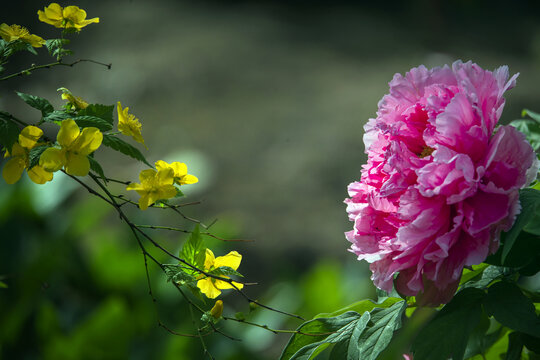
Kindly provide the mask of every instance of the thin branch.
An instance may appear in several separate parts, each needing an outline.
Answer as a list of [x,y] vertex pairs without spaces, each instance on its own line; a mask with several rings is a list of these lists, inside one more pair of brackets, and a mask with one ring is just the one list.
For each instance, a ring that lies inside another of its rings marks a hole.
[[60,66],[65,66],[72,67],[77,64],[83,62],[89,62],[93,63],[107,67],[107,69],[111,69],[112,65],[111,63],[108,64],[89,59],[79,59],[71,63],[64,63],[61,61],[59,61],[52,63],[40,65],[34,65],[29,68],[25,69],[13,74],[0,78],[0,81],[4,81],[14,77],[25,75],[32,71],[46,68],[49,69],[53,67]]
[[[191,233],[191,231],[175,227],[163,226],[152,225],[148,225],[136,224],[137,227],[142,228],[146,228],[156,230],[164,230],[180,232],[185,233]],[[252,242],[255,240],[237,239],[227,239],[219,237],[208,232],[199,233],[202,235],[208,236],[224,242]]]
[[224,320],[229,320],[261,328],[275,334],[283,333],[296,334],[310,336],[327,336],[335,333],[336,332],[316,333],[305,333],[301,331],[297,330],[275,329],[271,328],[267,325],[263,325],[248,321],[240,319],[229,317],[223,317]]

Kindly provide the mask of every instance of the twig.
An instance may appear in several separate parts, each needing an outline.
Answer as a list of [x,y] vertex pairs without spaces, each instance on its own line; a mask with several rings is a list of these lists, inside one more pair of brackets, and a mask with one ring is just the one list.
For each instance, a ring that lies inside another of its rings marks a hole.
[[59,61],[52,63],[40,65],[34,65],[29,68],[7,76],[0,79],[0,81],[4,81],[14,77],[21,76],[27,74],[32,71],[45,68],[49,69],[56,66],[67,66],[72,67],[77,64],[83,62],[89,62],[93,63],[107,67],[107,69],[111,69],[112,65],[111,63],[107,64],[93,60],[89,59],[79,59],[71,63],[64,63],[61,61]]

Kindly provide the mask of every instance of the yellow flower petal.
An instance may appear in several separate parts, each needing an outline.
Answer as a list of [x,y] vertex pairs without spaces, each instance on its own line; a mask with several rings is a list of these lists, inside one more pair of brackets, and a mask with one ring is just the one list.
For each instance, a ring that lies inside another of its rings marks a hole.
[[18,143],[14,143],[11,150],[11,153],[6,155],[15,157],[18,156],[22,156],[24,159],[27,155],[27,150],[24,148]]
[[161,185],[157,194],[157,199],[169,199],[174,197],[177,193],[177,189],[172,185]]
[[70,147],[70,150],[74,151],[82,155],[88,155],[95,151],[102,143],[103,135],[100,130],[94,127],[87,127],[89,128],[84,128],[80,134]]
[[23,172],[26,167],[26,164],[23,158],[19,157],[14,157],[7,161],[3,168],[2,175],[7,184],[13,184],[17,182],[20,178]]
[[82,154],[78,154],[70,152],[66,153],[67,160],[65,166],[65,170],[68,174],[76,176],[85,176],[89,174],[90,168],[90,164],[88,159],[86,155]]
[[139,190],[143,190],[144,188],[141,184],[137,183],[130,183],[126,188],[127,191],[133,190],[137,191]]
[[22,40],[25,42],[30,44],[31,46],[36,47],[38,48],[44,46],[46,42],[44,39],[39,36],[31,34],[21,37],[21,41]]
[[187,175],[187,166],[185,163],[175,162],[174,162],[169,165],[173,168],[175,177],[181,177],[185,175]]
[[36,144],[39,139],[43,134],[43,132],[40,128],[33,126],[26,126],[19,135],[18,140],[19,144],[23,147],[27,149],[32,149]]
[[217,300],[215,304],[211,310],[210,311],[211,316],[215,318],[215,319],[219,319],[222,315],[223,311],[223,301],[221,300]]
[[31,180],[35,183],[38,184],[43,184],[53,179],[53,173],[45,170],[40,166],[35,166],[28,170],[27,171],[28,175]]
[[198,178],[197,177],[193,175],[188,174],[178,179],[175,179],[175,182],[181,185],[193,184],[198,182]]
[[226,266],[231,268],[235,270],[237,270],[240,265],[242,259],[242,255],[240,255],[237,251],[233,251],[226,254],[228,255],[218,257],[215,259],[214,264],[213,264],[215,268]]
[[60,145],[64,148],[69,148],[75,140],[79,137],[80,133],[80,129],[76,123],[73,119],[67,119],[62,121],[60,130],[57,135],[57,140]]
[[41,21],[59,28],[63,27],[63,23],[62,8],[59,4],[55,3],[51,3],[48,7],[45,7],[43,11],[38,10],[38,16],[40,21]]
[[158,171],[161,170],[169,168],[171,166],[168,163],[162,160],[159,160],[155,162],[155,166]]
[[67,160],[66,155],[66,151],[62,149],[52,148],[48,148],[41,154],[39,162],[39,166],[43,167],[46,171],[55,172],[59,170],[66,164]]
[[205,262],[204,266],[205,270],[210,270],[213,265],[214,265],[215,257],[213,251],[208,248],[207,247],[205,254]]
[[155,170],[151,169],[145,169],[147,170],[142,170],[139,175],[139,181],[140,179],[142,185],[146,187],[145,185],[149,185],[149,186],[153,185],[157,173]]
[[209,298],[215,298],[221,294],[221,291],[215,287],[213,283],[211,278],[204,278],[206,279],[202,279],[197,282],[197,286],[201,291],[204,294]]
[[[214,284],[216,288],[223,290],[228,289],[233,289],[236,288],[229,283],[225,281],[219,280],[214,280]],[[242,289],[244,285],[240,283],[232,281],[234,282],[231,282],[235,285],[237,289]]]
[[158,171],[156,177],[157,183],[155,183],[159,186],[170,185],[172,185],[174,181],[174,173],[172,168],[167,168]]

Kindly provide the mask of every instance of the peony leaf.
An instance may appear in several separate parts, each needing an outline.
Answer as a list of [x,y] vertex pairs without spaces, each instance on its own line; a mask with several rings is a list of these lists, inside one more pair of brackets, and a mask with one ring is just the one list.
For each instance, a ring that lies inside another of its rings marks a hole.
[[454,360],[459,360],[463,359],[467,344],[470,336],[478,325],[482,316],[482,301],[485,295],[483,291],[475,288],[467,288],[457,293],[451,301],[442,308],[439,312],[418,334],[412,345],[415,360],[444,360],[451,358]]
[[505,360],[520,360],[522,359],[521,355],[523,348],[523,343],[520,334],[516,332],[513,332],[508,335],[509,341],[508,345],[508,349],[506,353]]
[[[283,351],[280,358],[282,360],[289,360],[296,359],[307,360],[333,343],[337,343],[344,342],[338,348],[346,347],[348,352],[349,344],[356,344],[355,339],[358,339],[360,334],[366,327],[370,318],[369,312],[365,312],[362,316],[354,311],[350,311],[335,317],[314,319],[306,322],[297,329],[300,333],[294,334]],[[353,345],[352,353],[357,352],[357,345]]]
[[488,294],[484,303],[484,307],[489,316],[494,316],[496,320],[506,327],[528,334],[535,337],[540,337],[540,317],[536,315],[534,305],[530,299],[524,295],[516,285],[505,281],[501,281],[491,286],[488,290]]
[[370,311],[377,307],[378,308],[387,308],[391,306],[397,302],[404,300],[400,298],[390,297],[391,298],[381,298],[379,302],[375,302],[371,300],[362,300],[354,303],[334,312],[330,313],[322,313],[315,316],[314,318],[321,318],[334,317],[348,311],[354,311],[358,313],[363,313],[366,311]]
[[521,132],[524,133],[527,139],[535,151],[538,151],[540,148],[540,121],[535,121],[527,119],[521,119],[515,120],[508,124],[514,127]]
[[520,196],[521,212],[518,216],[512,228],[508,232],[504,234],[504,243],[502,247],[501,260],[502,264],[505,265],[505,261],[510,251],[514,245],[516,239],[521,231],[534,217],[537,208],[540,204],[540,191],[530,188],[520,189]]

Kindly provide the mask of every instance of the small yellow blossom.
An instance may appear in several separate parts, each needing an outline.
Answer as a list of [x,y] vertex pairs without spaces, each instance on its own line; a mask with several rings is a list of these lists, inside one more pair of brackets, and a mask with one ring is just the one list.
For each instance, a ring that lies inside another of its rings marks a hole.
[[67,104],[70,106],[70,110],[75,111],[87,108],[89,104],[80,97],[77,97],[72,94],[71,91],[66,88],[62,87],[57,90],[62,92],[61,98],[65,100],[67,100]]
[[173,173],[172,169],[165,169],[157,171],[150,169],[140,171],[139,178],[142,183],[132,183],[127,186],[126,190],[135,190],[141,197],[139,200],[139,207],[141,210],[145,210],[152,204],[158,200],[163,199],[168,199],[173,197],[176,195],[177,191],[173,184]]
[[221,300],[217,300],[215,303],[215,304],[211,310],[210,311],[211,316],[215,319],[217,319],[221,318],[224,306],[223,305],[223,301]]
[[4,41],[9,42],[20,40],[24,42],[29,44],[34,47],[42,47],[45,43],[44,39],[36,35],[30,34],[26,28],[19,25],[8,25],[3,22],[0,26],[0,35]]
[[29,169],[29,151],[36,146],[39,139],[43,134],[43,132],[40,128],[33,126],[28,126],[23,129],[19,135],[18,142],[14,143],[11,152],[6,152],[5,157],[11,157],[6,163],[3,169],[2,175],[7,184],[15,184],[20,178],[25,168],[27,171],[28,175],[33,182],[39,184],[43,184],[53,179],[53,174],[44,170],[41,166],[37,165]]
[[189,184],[193,184],[198,182],[198,178],[196,176],[188,174],[187,167],[186,163],[174,162],[170,164],[162,160],[160,160],[155,163],[156,169],[160,170],[161,169],[171,168],[174,173],[174,182],[179,185]]
[[60,170],[63,167],[68,174],[76,176],[86,176],[90,169],[90,163],[87,156],[96,150],[102,144],[103,135],[100,130],[94,127],[87,127],[80,131],[79,127],[72,118],[62,121],[60,129],[57,135],[57,141],[60,145],[61,149],[51,147],[45,150],[41,156],[39,163],[45,170],[53,172]]
[[92,23],[99,23],[99,18],[86,19],[87,13],[83,10],[76,6],[69,6],[62,8],[58,3],[52,3],[47,7],[45,7],[43,11],[39,10],[38,11],[39,20],[46,23],[54,26],[58,28],[73,29],[79,31],[84,27]]
[[[242,257],[238,252],[234,251],[230,252],[226,255],[215,258],[213,253],[210,249],[206,249],[204,269],[207,273],[220,267],[229,267],[236,271],[240,264]],[[197,282],[197,287],[209,298],[215,298],[221,294],[221,290],[235,288],[242,289],[244,284],[233,282],[234,286],[229,283],[228,282],[210,277],[205,277]],[[222,276],[220,277],[229,278],[226,276]]]
[[128,114],[129,107],[125,107],[123,110],[120,101],[117,104],[118,120],[119,118],[118,126],[118,130],[124,135],[133,137],[134,140],[144,145],[148,149],[145,144],[141,132],[142,126],[138,119],[132,114]]

